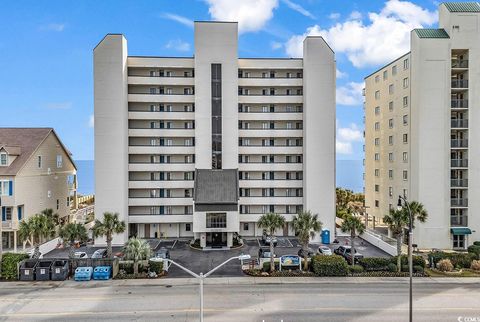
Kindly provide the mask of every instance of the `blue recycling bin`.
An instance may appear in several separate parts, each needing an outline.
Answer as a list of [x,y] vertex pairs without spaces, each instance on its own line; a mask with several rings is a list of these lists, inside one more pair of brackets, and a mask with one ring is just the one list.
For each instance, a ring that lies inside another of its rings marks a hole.
[[330,231],[328,230],[322,230],[321,237],[322,243],[325,244],[330,244]]
[[93,275],[93,279],[96,280],[106,280],[110,279],[111,273],[111,267],[109,266],[98,266],[94,268]]
[[75,270],[75,274],[74,277],[75,281],[90,281],[92,277],[93,269],[93,267],[79,267]]

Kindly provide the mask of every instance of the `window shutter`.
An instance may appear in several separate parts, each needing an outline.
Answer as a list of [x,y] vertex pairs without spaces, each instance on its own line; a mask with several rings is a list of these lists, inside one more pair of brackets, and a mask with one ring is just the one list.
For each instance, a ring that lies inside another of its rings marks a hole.
[[13,182],[11,179],[9,182],[9,196],[12,196],[13,194]]
[[4,207],[2,207],[2,221],[6,221],[6,208]]
[[17,209],[18,217],[19,222],[22,218],[22,208],[20,205]]

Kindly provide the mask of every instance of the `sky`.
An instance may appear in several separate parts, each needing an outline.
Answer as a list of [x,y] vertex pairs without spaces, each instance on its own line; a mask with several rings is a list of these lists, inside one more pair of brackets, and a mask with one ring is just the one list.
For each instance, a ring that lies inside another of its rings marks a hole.
[[337,160],[363,160],[363,78],[383,65],[409,51],[410,30],[421,27],[436,27],[438,2],[430,0],[413,1],[337,0],[160,0],[131,1],[85,0],[72,1],[2,0],[0,8],[0,127],[53,127],[77,160],[94,160],[93,83],[93,48],[108,33],[123,33],[127,39],[129,55],[193,56],[193,20],[223,20],[239,22],[239,57],[301,57],[301,44],[306,35],[322,35],[336,53],[337,69],[337,105],[336,110]]

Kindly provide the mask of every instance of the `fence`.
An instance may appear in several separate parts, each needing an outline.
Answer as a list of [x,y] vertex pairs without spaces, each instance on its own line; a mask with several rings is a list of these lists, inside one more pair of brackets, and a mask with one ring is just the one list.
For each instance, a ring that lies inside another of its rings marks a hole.
[[112,278],[115,278],[119,271],[119,261],[117,258],[113,259],[99,259],[85,258],[83,259],[71,259],[69,260],[70,270],[71,274],[73,275],[76,268],[81,267],[86,267],[107,266],[111,266],[112,268]]

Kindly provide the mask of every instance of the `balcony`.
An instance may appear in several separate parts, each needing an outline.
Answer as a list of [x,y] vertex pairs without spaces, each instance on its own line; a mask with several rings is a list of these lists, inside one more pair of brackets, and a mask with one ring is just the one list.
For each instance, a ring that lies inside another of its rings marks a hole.
[[145,76],[129,75],[128,78],[128,84],[131,85],[173,85],[190,86],[194,86],[194,77],[173,76],[169,77],[149,76]]
[[260,94],[256,95],[250,94],[252,95],[238,95],[238,102],[241,104],[257,104],[255,103],[262,104],[299,104],[303,103],[303,95],[262,95]]
[[7,220],[2,222],[2,229],[5,230],[17,230],[18,228],[18,221]]
[[468,199],[466,198],[454,198],[456,199],[451,199],[451,207],[468,207]]
[[451,68],[468,68],[468,60],[453,59],[451,63]]
[[451,88],[454,89],[464,89],[468,88],[468,80],[464,79],[455,79],[451,81]]
[[128,116],[130,120],[145,120],[149,121],[152,120],[173,120],[186,121],[195,119],[195,112],[173,111],[160,112],[144,111],[129,111]]
[[454,168],[464,168],[468,167],[468,159],[452,159],[451,162],[451,167]]
[[466,99],[452,99],[451,102],[451,108],[454,109],[464,109],[468,108],[468,100]]
[[453,227],[467,227],[468,225],[468,217],[466,216],[460,216],[452,215],[451,218],[451,224],[449,224]]
[[191,94],[151,94],[147,92],[143,93],[128,93],[128,101],[131,102],[159,103],[194,103],[195,99],[195,95]]
[[468,140],[466,139],[452,139],[451,142],[451,147],[454,148],[467,148],[468,146]]
[[468,187],[468,179],[451,179],[451,187],[464,188]]
[[451,128],[468,128],[468,119],[452,119],[451,122]]

